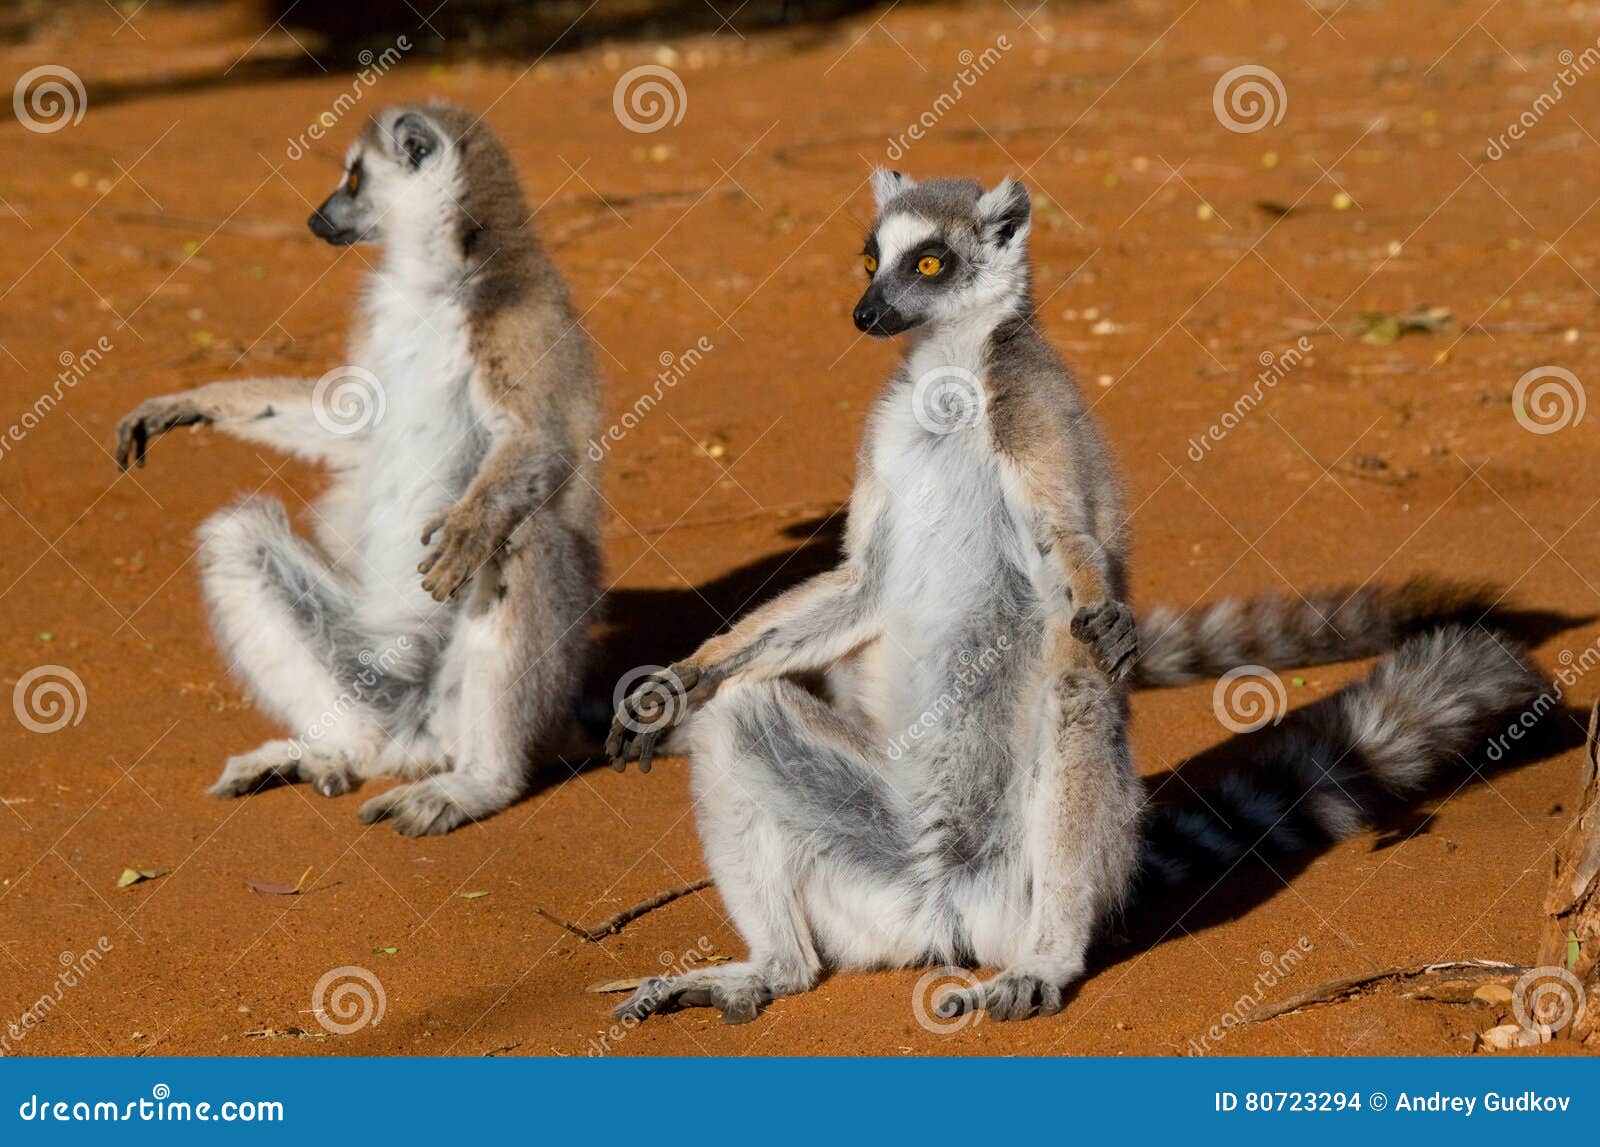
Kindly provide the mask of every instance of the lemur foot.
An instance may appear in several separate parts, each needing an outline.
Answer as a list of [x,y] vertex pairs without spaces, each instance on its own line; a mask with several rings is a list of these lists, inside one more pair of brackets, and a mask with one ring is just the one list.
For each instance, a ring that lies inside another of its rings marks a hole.
[[359,814],[361,822],[369,824],[388,819],[398,833],[407,836],[441,835],[498,810],[500,806],[460,790],[460,784],[452,784],[452,776],[445,775],[399,786],[364,803]]
[[1132,611],[1124,602],[1107,601],[1079,608],[1071,619],[1070,629],[1073,636],[1090,647],[1096,664],[1112,681],[1121,681],[1131,670],[1139,653],[1137,624]]
[[773,999],[774,995],[760,974],[748,964],[732,964],[717,968],[697,970],[677,977],[648,977],[628,1000],[614,1010],[614,1017],[620,1020],[630,1016],[639,1022],[656,1013],[666,1014],[690,1007],[714,1007],[720,1012],[723,1022],[731,1025],[747,1023],[755,1019],[763,1006]]
[[331,797],[342,795],[359,786],[362,779],[351,757],[342,752],[302,746],[286,739],[267,743],[248,753],[229,758],[219,778],[208,791],[220,799],[230,799],[279,784],[306,783],[321,795]]
[[441,602],[451,597],[491,561],[510,536],[510,523],[501,521],[476,501],[469,498],[434,518],[426,527],[421,538],[422,543],[433,547],[416,569],[423,575],[422,588]]
[[1068,988],[1054,978],[1013,968],[971,988],[954,990],[940,1000],[935,1009],[939,1017],[947,1019],[978,1011],[985,1011],[996,1021],[1022,1020],[1034,1016],[1053,1016],[1061,1011],[1068,997]]

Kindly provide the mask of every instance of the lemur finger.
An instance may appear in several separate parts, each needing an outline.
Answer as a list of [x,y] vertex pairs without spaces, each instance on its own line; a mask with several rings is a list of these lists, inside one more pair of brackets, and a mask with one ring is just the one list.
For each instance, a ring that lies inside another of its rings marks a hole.
[[1042,1017],[1049,1017],[1060,1013],[1064,1005],[1064,994],[1061,988],[1056,984],[1046,982],[1041,984],[1039,1005],[1037,1014]]
[[660,735],[661,730],[652,728],[641,734],[639,742],[639,769],[641,773],[647,774],[651,771],[654,748],[656,742]]
[[[432,548],[418,565],[417,573],[425,574],[437,566],[451,548],[454,540],[447,529],[437,545]],[[423,544],[429,544],[431,532],[423,537]]]
[[144,468],[148,437],[148,432],[144,421],[140,420],[135,426],[133,432],[133,445],[135,465],[140,468]]
[[621,758],[622,741],[625,733],[625,726],[614,720],[604,744],[604,753],[611,762],[614,769],[618,771],[625,769],[625,762]]
[[423,545],[430,544],[435,534],[439,532],[447,523],[449,516],[448,511],[434,516],[425,526],[420,540]]
[[984,992],[982,986],[965,989],[953,989],[935,1004],[934,1011],[940,1019],[952,1019],[983,1010]]

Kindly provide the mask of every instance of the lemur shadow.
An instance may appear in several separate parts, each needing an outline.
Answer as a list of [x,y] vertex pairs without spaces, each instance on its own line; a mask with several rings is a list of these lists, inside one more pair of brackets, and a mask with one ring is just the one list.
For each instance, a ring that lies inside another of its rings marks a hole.
[[[166,70],[153,77],[88,83],[87,102],[98,108],[143,99],[370,70],[377,59],[380,73],[404,58],[535,58],[579,50],[603,41],[656,40],[731,30],[740,35],[770,31],[801,33],[800,50],[811,40],[830,36],[842,21],[881,4],[881,0],[728,0],[719,8],[704,0],[649,0],[593,10],[575,24],[567,7],[553,3],[506,4],[501,0],[457,0],[428,12],[403,0],[349,0],[339,3],[308,4],[293,0],[274,0],[262,6],[266,31],[286,27],[295,37],[295,50],[251,50],[224,69]],[[25,38],[29,31],[24,22],[9,39]]]
[[[1105,940],[1098,945],[1091,961],[1097,970],[1115,964],[1136,953],[1150,950],[1178,935],[1198,933],[1240,918],[1278,894],[1332,845],[1322,845],[1265,861],[1253,852],[1220,878],[1213,876],[1141,898],[1136,912],[1120,919]],[[1378,835],[1370,850],[1376,853],[1432,831],[1435,813],[1423,806],[1449,798],[1465,786],[1484,783],[1584,745],[1589,710],[1558,703],[1497,761],[1483,750],[1457,768],[1447,769],[1415,799],[1380,813],[1373,824]],[[1247,734],[1233,737],[1164,773],[1145,778],[1156,806],[1183,799],[1229,773],[1248,775],[1255,736]],[[1182,784],[1169,783],[1181,775]],[[1579,794],[1575,777],[1574,798]]]
[[646,664],[666,665],[692,652],[699,644],[753,608],[839,563],[841,559],[845,515],[843,510],[796,521],[783,528],[782,536],[798,543],[791,549],[750,562],[699,586],[667,589],[620,589],[609,595],[603,605],[607,633],[596,679],[604,683],[608,697],[611,687],[628,671]]
[[[584,742],[563,755],[562,768],[540,761],[537,774],[539,781],[555,781],[575,770],[582,771],[606,763],[600,750],[614,708],[616,688],[621,681],[645,667],[667,666],[693,652],[702,642],[765,601],[838,564],[841,557],[845,516],[843,509],[793,522],[782,529],[782,536],[798,543],[792,548],[748,563],[698,586],[663,589],[617,589],[608,594],[601,606],[602,629],[599,654],[586,679],[580,713]],[[662,755],[670,754],[670,744],[663,746]]]

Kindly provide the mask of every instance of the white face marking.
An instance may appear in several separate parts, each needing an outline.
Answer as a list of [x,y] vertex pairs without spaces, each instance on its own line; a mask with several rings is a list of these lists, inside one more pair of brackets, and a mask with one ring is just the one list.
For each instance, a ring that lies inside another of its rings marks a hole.
[[885,267],[893,265],[907,253],[926,242],[937,234],[937,228],[925,219],[910,214],[897,214],[892,216],[877,229],[876,236],[879,247],[878,264]]

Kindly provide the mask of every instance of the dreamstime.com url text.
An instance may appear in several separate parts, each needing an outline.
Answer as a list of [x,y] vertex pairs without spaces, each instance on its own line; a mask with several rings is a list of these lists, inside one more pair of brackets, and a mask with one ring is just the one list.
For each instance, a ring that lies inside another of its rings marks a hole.
[[63,1099],[33,1094],[19,1104],[17,1111],[21,1120],[32,1123],[180,1123],[203,1122],[238,1123],[283,1123],[286,1117],[283,1102],[271,1100],[224,1100],[220,1102],[173,1100],[168,1084],[155,1084],[149,1096],[123,1102],[108,1100]]

